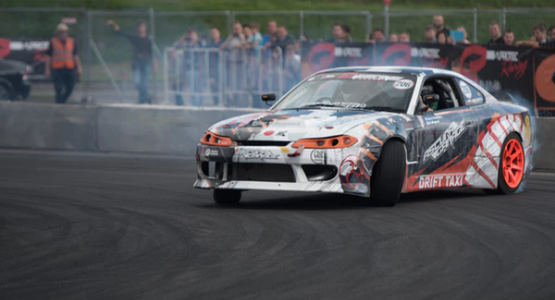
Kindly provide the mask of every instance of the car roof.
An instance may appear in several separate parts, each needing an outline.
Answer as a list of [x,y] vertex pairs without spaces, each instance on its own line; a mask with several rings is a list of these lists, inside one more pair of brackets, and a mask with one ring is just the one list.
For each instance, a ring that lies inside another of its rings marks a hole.
[[343,67],[328,69],[318,72],[318,74],[324,73],[337,72],[388,72],[401,73],[422,74],[426,75],[437,74],[441,74],[453,76],[459,76],[459,74],[455,72],[443,69],[435,68],[416,67],[398,66],[375,66],[371,67],[367,66],[355,66],[351,67]]

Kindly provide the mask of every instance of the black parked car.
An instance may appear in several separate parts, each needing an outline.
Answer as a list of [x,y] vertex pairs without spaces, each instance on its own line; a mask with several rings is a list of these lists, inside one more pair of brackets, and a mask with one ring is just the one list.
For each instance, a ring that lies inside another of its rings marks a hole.
[[24,63],[17,61],[4,59],[0,58],[0,100],[17,100],[19,99],[24,100],[30,95],[31,85],[28,75],[32,69]]

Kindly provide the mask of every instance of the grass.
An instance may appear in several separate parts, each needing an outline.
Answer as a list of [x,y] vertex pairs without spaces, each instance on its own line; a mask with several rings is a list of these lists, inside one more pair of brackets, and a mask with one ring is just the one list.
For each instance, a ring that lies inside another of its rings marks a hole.
[[[229,10],[241,11],[264,10],[325,10],[340,11],[351,10],[356,11],[365,10],[380,11],[384,8],[382,0],[288,0],[273,1],[265,0],[108,0],[51,0],[47,2],[43,0],[26,0],[24,6],[20,0],[3,0],[3,7],[73,7],[93,9],[146,9],[151,8],[162,11],[206,11]],[[552,0],[467,0],[463,1],[457,0],[392,0],[391,9],[423,9],[430,8],[434,9],[455,8],[486,8],[517,7],[550,7],[554,5]]]

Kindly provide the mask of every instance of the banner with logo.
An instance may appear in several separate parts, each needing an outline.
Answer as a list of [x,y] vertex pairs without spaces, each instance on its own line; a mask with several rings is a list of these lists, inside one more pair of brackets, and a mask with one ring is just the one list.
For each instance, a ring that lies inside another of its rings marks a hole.
[[44,74],[44,64],[45,52],[48,48],[49,44],[49,39],[33,38],[35,39],[10,39],[0,38],[0,57],[6,59],[19,61],[33,67],[33,73],[30,75],[40,75]]
[[534,58],[533,62],[534,68],[534,96],[535,108],[542,110],[555,110],[555,49],[534,49]]
[[334,44],[329,42],[320,42],[316,43],[305,43],[301,46],[303,50],[301,54],[302,66],[302,78],[306,77],[313,73],[326,69],[338,67],[357,66],[368,66],[373,65],[372,61],[374,48],[373,44],[365,43]]
[[489,90],[504,90],[516,96],[520,96],[527,99],[531,99],[533,94],[533,84],[531,79],[533,78],[533,48],[527,48],[507,47],[495,46],[469,45],[464,48],[459,57],[454,61],[453,70],[469,78]]
[[375,45],[374,58],[374,65],[381,66],[402,66],[425,67],[451,69],[453,60],[455,60],[463,50],[461,47],[452,45],[429,44],[421,43],[383,43]]

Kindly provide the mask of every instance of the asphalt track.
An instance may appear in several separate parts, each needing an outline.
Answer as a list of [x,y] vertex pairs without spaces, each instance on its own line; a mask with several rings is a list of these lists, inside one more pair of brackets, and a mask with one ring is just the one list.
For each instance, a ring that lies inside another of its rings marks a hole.
[[522,193],[510,196],[487,196],[480,191],[440,192],[405,195],[398,206],[391,208],[364,207],[354,198],[323,194],[248,192],[238,207],[219,207],[212,203],[210,192],[192,189],[194,164],[191,159],[60,153],[1,151],[0,156],[0,299],[525,299],[555,299],[555,175],[535,173]]

